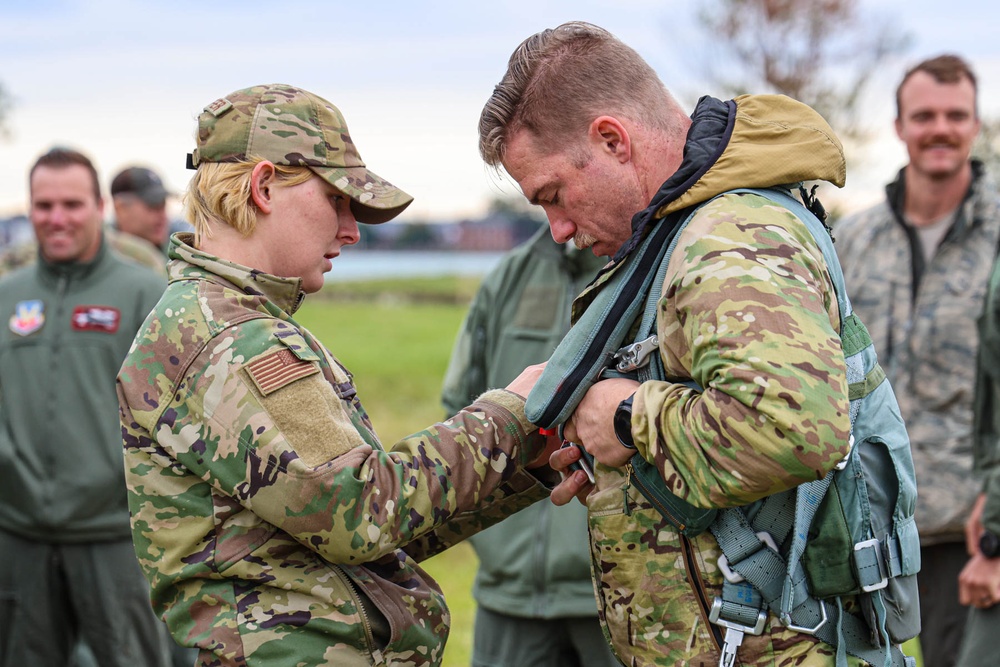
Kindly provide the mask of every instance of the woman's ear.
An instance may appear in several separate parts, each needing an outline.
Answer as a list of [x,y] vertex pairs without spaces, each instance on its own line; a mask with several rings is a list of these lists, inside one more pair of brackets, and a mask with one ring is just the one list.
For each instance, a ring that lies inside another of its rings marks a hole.
[[273,163],[265,160],[255,165],[251,177],[251,199],[254,204],[262,214],[270,214],[272,209],[271,202],[270,189],[273,185],[274,177],[276,172]]

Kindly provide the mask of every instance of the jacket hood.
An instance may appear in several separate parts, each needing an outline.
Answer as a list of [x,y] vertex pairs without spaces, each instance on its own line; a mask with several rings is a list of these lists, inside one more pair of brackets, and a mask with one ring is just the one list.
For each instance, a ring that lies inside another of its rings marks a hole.
[[682,166],[661,188],[651,203],[657,219],[671,212],[704,202],[721,193],[734,188],[761,188],[822,179],[842,188],[846,177],[846,164],[842,143],[821,115],[807,105],[782,95],[744,95],[725,102],[706,96],[696,106],[684,151]]

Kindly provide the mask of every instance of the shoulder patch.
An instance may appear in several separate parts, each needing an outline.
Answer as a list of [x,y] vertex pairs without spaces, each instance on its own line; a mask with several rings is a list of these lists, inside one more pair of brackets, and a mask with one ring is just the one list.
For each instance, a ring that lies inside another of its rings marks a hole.
[[9,326],[11,331],[16,334],[22,336],[26,336],[39,330],[43,325],[45,321],[44,304],[42,300],[27,300],[16,303],[15,312],[9,319]]
[[299,359],[291,350],[284,348],[270,353],[247,364],[245,368],[249,376],[262,395],[266,396],[294,381],[321,372],[317,364]]

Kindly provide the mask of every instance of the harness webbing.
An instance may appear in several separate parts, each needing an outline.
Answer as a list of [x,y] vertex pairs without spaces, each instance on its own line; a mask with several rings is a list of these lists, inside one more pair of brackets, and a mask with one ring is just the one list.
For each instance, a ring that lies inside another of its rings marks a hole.
[[[837,667],[845,667],[847,653],[874,665],[900,667],[910,662],[890,641],[884,625],[885,613],[880,596],[873,595],[875,627],[842,608],[839,598],[824,602],[811,596],[801,561],[812,520],[832,481],[833,470],[823,478],[756,502],[751,522],[742,507],[719,511],[710,527],[732,569],[713,614],[744,626],[751,632],[763,609],[769,609],[790,629],[808,633],[837,648]],[[667,266],[679,234],[698,208],[680,212],[656,226],[637,250],[629,255],[550,358],[545,371],[528,398],[527,417],[536,424],[550,428],[567,420],[592,384],[604,375],[619,374],[608,367],[616,351],[623,347],[632,325],[642,312],[636,341],[655,333],[656,309]],[[847,368],[852,427],[863,399],[886,378],[877,365],[866,374],[858,352],[871,343],[863,326],[857,323],[843,288],[843,276],[827,230],[806,208],[786,191],[775,189],[738,189],[726,193],[762,195],[789,210],[807,226],[825,258],[830,278],[836,288]],[[666,378],[660,355],[655,350],[637,371],[639,381]],[[659,473],[638,455],[632,459],[637,471],[645,463],[647,488]],[[788,541],[787,559],[757,536],[767,532],[778,545]],[[674,495],[673,501],[689,506]],[[863,564],[866,553],[858,559]]]

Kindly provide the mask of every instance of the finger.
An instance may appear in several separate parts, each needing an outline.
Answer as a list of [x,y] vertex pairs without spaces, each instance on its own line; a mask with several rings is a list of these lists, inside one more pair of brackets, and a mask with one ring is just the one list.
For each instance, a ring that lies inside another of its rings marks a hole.
[[581,454],[577,447],[561,447],[553,452],[549,459],[549,463],[550,467],[557,471],[567,473],[570,465],[580,460]]
[[575,428],[574,420],[572,418],[563,424],[563,438],[572,442],[579,442],[578,438],[578,434]]
[[576,471],[566,477],[563,481],[552,490],[550,497],[553,504],[561,506],[567,504],[582,493],[588,493],[591,486],[587,477],[583,471]]

